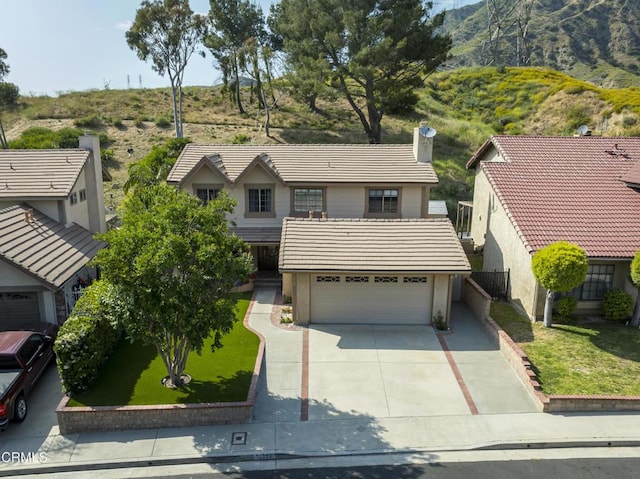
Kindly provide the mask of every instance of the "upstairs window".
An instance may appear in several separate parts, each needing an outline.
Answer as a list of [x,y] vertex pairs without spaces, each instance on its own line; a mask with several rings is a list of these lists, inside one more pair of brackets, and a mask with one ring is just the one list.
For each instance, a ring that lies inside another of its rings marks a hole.
[[87,197],[86,193],[86,189],[81,189],[79,193],[80,201],[86,201]]
[[73,192],[70,196],[69,200],[71,205],[76,205],[78,202],[78,196],[77,192]]
[[322,188],[295,188],[293,191],[293,209],[295,213],[320,212],[325,210],[323,208],[324,204],[324,192]]
[[221,191],[217,188],[196,188],[196,196],[206,205],[210,201],[215,200],[218,196]]
[[254,189],[249,189],[249,212],[259,213],[266,212],[271,212],[272,204],[272,193],[271,189],[263,188],[258,188]]
[[275,204],[274,199],[275,185],[250,185],[245,185],[245,200],[246,204],[245,209],[245,217],[275,217]]
[[399,189],[368,189],[368,213],[370,214],[395,215],[399,213]]

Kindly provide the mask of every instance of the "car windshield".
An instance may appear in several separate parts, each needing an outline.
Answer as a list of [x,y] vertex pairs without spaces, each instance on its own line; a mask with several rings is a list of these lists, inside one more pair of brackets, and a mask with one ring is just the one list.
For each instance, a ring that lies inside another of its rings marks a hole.
[[14,356],[0,355],[0,370],[13,370],[20,369],[20,366]]

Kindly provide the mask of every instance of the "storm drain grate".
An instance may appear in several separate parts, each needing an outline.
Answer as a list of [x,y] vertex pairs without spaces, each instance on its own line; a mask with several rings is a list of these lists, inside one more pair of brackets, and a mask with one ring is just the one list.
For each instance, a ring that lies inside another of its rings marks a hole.
[[247,432],[233,432],[232,435],[232,439],[231,444],[234,445],[246,445],[247,436]]

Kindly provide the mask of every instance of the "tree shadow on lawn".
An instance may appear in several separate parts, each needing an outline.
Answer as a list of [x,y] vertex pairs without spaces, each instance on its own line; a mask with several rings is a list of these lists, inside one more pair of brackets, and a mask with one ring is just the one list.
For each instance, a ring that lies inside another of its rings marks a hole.
[[238,371],[231,377],[225,377],[219,376],[214,380],[204,380],[196,378],[191,378],[191,381],[180,388],[176,389],[180,402],[185,403],[231,402],[242,402],[247,400],[247,395],[253,375],[253,371]]
[[584,337],[588,337],[591,343],[598,348],[608,353],[623,359],[635,362],[640,363],[640,330],[617,323],[607,322],[592,322],[580,321],[574,325],[554,324],[553,328],[569,334],[579,335]]

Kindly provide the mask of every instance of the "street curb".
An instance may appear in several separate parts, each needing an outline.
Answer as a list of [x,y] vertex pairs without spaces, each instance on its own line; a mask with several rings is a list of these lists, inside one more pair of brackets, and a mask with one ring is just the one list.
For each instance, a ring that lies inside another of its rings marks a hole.
[[198,456],[182,458],[126,460],[119,462],[82,463],[72,464],[64,463],[27,468],[19,467],[0,471],[0,477],[10,477],[86,471],[112,470],[130,468],[200,464],[218,464],[241,463],[261,461],[279,461],[316,458],[332,458],[378,456],[404,454],[418,454],[452,452],[495,451],[550,449],[593,448],[640,447],[640,440],[611,440],[577,441],[566,441],[509,443],[499,443],[467,448],[439,449],[423,449],[389,450],[371,452],[359,451],[340,453],[295,454],[283,453],[258,453],[238,455],[204,456]]

